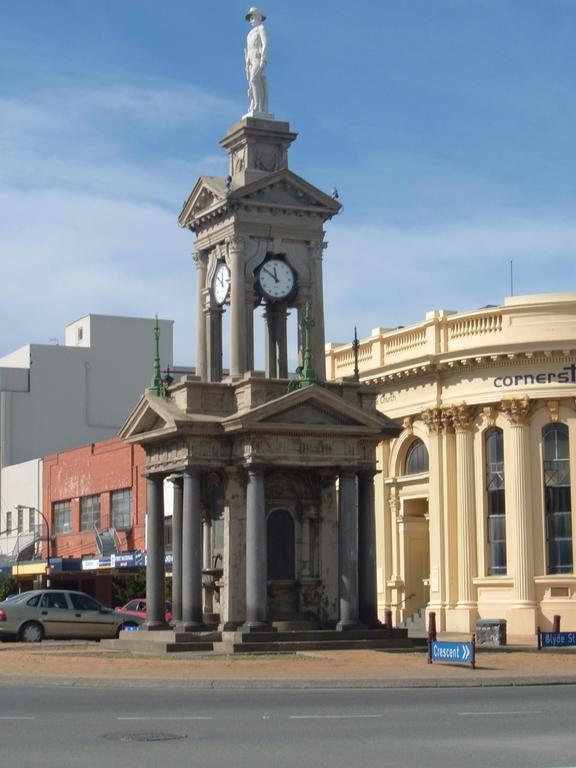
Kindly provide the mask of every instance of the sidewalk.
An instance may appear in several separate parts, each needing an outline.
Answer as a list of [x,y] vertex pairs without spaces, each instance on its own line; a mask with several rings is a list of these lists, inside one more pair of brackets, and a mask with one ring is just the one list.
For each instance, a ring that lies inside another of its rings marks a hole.
[[276,688],[431,687],[517,685],[576,684],[576,652],[572,649],[539,651],[517,646],[501,649],[477,650],[476,670],[464,665],[440,663],[428,664],[426,651],[354,651],[308,652],[282,655],[218,656],[203,654],[173,654],[165,657],[149,656],[103,648],[97,643],[47,641],[37,645],[0,643],[0,685],[45,685],[130,687],[167,686],[214,688]]

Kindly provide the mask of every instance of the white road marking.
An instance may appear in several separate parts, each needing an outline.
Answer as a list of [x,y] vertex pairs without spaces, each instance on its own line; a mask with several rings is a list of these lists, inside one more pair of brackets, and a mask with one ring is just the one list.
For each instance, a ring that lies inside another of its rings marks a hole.
[[118,716],[116,719],[120,721],[179,721],[212,720],[212,716],[139,716]]
[[517,710],[515,711],[501,711],[479,712],[459,712],[457,716],[472,716],[476,717],[489,716],[516,715],[528,715],[541,714],[544,712],[541,710]]
[[35,716],[0,716],[0,720],[4,721],[7,720],[35,720]]
[[291,715],[289,719],[360,719],[378,719],[384,716],[381,714],[366,714],[368,715],[361,714],[353,715],[355,714],[337,715]]

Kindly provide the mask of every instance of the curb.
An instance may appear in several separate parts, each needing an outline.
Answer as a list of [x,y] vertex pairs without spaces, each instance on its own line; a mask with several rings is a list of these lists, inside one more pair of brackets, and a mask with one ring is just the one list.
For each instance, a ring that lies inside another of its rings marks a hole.
[[354,689],[377,690],[393,689],[486,688],[552,686],[569,686],[576,685],[576,676],[568,677],[523,677],[515,678],[505,677],[463,680],[459,679],[425,680],[416,678],[400,680],[375,680],[371,679],[345,680],[310,680],[306,681],[286,680],[228,680],[214,679],[186,681],[182,680],[166,680],[103,678],[50,678],[0,677],[0,687],[69,688],[161,689],[170,688],[201,690],[325,690],[341,690]]

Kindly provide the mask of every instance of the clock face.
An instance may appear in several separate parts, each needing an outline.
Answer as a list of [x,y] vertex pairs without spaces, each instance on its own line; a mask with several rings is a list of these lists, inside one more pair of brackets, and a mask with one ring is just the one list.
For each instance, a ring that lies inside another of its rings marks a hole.
[[226,300],[228,295],[230,283],[230,272],[226,264],[222,263],[218,265],[215,274],[213,284],[213,294],[214,298],[218,304],[223,304]]
[[292,291],[295,285],[295,274],[291,267],[284,261],[277,259],[270,259],[263,264],[259,272],[258,279],[261,290],[266,297],[272,299],[282,299],[287,297]]

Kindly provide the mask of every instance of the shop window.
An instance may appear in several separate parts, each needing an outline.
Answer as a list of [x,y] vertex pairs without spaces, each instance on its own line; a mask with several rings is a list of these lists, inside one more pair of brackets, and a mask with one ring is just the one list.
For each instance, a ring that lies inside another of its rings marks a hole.
[[406,456],[405,465],[405,474],[408,475],[428,472],[429,468],[429,460],[427,448],[420,439],[416,439],[410,446]]
[[55,534],[69,533],[71,529],[71,504],[70,499],[66,501],[62,501],[54,502],[52,506],[52,518],[53,522],[52,527]]
[[85,531],[94,529],[99,530],[100,526],[100,495],[92,495],[88,496],[82,497],[80,501],[80,530]]
[[294,521],[290,513],[286,510],[280,509],[272,512],[267,519],[267,564],[269,580],[295,580],[295,538]]
[[492,428],[485,433],[485,474],[487,509],[488,569],[489,575],[506,575],[507,571],[505,501],[504,452],[502,429]]
[[111,524],[113,528],[120,530],[125,530],[130,528],[132,523],[132,514],[131,510],[132,504],[132,494],[131,489],[124,489],[111,492],[110,500],[111,508]]
[[547,558],[547,574],[573,573],[571,506],[569,439],[567,426],[562,424],[550,424],[543,428],[543,454],[544,504]]

